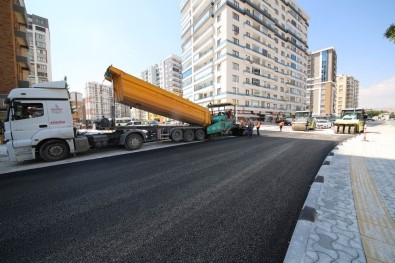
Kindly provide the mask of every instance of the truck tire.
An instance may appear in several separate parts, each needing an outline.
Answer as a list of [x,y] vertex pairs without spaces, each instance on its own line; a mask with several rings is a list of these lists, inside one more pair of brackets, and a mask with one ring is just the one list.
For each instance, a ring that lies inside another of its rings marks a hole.
[[205,131],[202,129],[198,129],[197,131],[196,129],[195,135],[195,139],[198,141],[203,141],[205,138]]
[[195,137],[195,134],[193,130],[186,130],[185,129],[183,137],[184,141],[185,142],[189,142],[194,141]]
[[337,134],[339,133],[339,126],[334,126],[334,133]]
[[340,125],[338,129],[339,133],[342,134],[344,133],[344,130],[345,126],[344,125]]
[[174,142],[178,142],[182,140],[183,138],[183,133],[181,129],[175,129],[171,134],[171,138]]
[[45,161],[50,162],[56,161],[64,159],[68,156],[69,152],[69,150],[68,146],[65,141],[59,140],[50,140],[41,145],[41,146],[39,150],[39,154],[41,158]]
[[356,132],[356,127],[355,126],[351,126],[350,129],[350,134],[355,134]]
[[143,143],[143,139],[141,135],[133,133],[133,134],[128,135],[125,140],[124,147],[128,150],[135,150],[140,149]]

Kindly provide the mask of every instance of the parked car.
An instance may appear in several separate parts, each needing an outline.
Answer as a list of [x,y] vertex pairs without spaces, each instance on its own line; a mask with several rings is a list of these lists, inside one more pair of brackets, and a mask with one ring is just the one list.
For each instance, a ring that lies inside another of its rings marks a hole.
[[284,124],[287,126],[291,126],[292,124],[293,119],[291,118],[285,118],[284,120]]
[[155,120],[149,120],[148,122],[147,120],[147,125],[150,126],[157,126],[159,123]]
[[326,119],[318,119],[317,118],[316,123],[317,128],[331,128],[332,126],[332,125],[331,121],[330,121]]

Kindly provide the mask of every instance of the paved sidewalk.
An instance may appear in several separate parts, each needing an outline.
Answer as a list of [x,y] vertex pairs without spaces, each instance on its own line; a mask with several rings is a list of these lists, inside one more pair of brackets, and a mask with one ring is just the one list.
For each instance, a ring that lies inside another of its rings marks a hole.
[[318,173],[306,200],[296,227],[284,262],[395,262],[395,127],[388,122],[375,127],[368,127],[366,138],[361,134],[336,147],[332,153],[328,156]]

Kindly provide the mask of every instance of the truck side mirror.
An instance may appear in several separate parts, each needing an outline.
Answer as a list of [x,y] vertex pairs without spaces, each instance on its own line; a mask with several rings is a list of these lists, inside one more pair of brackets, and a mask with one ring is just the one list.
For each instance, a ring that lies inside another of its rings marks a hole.
[[366,115],[364,115],[363,118],[365,121],[367,120],[368,116]]

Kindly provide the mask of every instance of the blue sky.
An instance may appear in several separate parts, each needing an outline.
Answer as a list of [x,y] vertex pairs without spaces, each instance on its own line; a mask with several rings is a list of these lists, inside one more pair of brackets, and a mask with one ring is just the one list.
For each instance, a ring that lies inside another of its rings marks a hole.
[[[179,0],[162,0],[140,1],[118,0],[87,0],[81,1],[25,0],[27,12],[49,19],[51,38],[52,68],[53,80],[60,80],[67,76],[70,90],[83,92],[85,83],[91,81],[103,82],[103,73],[110,64],[127,72],[139,77],[141,72],[149,66],[172,54],[181,55]],[[297,4],[309,14],[309,50],[313,51],[329,47],[335,47],[338,56],[337,73],[351,75],[360,80],[360,106],[376,108],[388,107],[395,108],[395,44],[384,38],[383,34],[390,24],[395,22],[395,0],[364,1],[358,0],[296,0]]]

